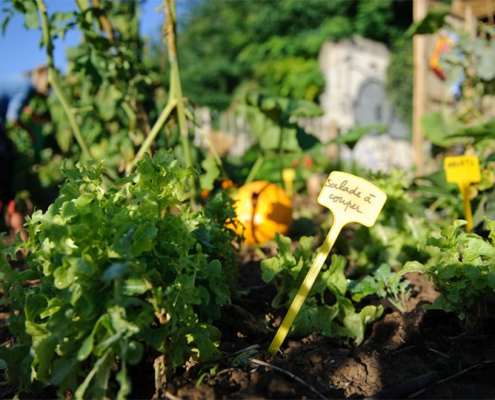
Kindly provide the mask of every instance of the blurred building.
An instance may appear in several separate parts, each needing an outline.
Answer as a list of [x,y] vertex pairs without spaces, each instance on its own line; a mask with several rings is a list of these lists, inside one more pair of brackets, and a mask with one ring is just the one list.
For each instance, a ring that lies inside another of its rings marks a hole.
[[[393,168],[408,170],[412,167],[412,148],[409,142],[410,130],[407,126],[396,114],[392,105],[387,99],[385,86],[387,69],[390,61],[390,52],[384,44],[359,37],[337,42],[327,42],[321,48],[319,58],[320,66],[325,79],[325,90],[320,99],[321,106],[325,114],[321,119],[321,126],[318,132],[308,127],[310,132],[316,135],[324,142],[345,134],[352,128],[382,124],[387,127],[384,134],[379,135],[370,128],[370,132],[360,140],[352,150],[345,146],[338,148],[339,160],[353,162],[373,171],[387,171]],[[337,157],[337,152],[335,148],[330,156]]]

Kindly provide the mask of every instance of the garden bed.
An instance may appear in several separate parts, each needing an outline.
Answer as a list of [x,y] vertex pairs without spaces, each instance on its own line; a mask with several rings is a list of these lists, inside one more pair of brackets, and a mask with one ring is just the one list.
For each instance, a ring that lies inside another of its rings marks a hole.
[[[225,356],[212,362],[199,364],[191,363],[175,371],[165,390],[156,388],[153,360],[149,358],[133,368],[133,398],[150,398],[154,396],[191,399],[218,398],[458,398],[494,398],[495,384],[492,379],[495,368],[495,301],[488,301],[489,316],[477,330],[468,332],[464,331],[457,318],[442,311],[424,311],[421,304],[433,301],[437,294],[425,276],[413,273],[408,276],[412,286],[407,312],[402,314],[384,301],[385,315],[370,327],[362,345],[356,346],[340,338],[325,338],[315,333],[307,337],[288,337],[276,358],[266,351],[285,312],[283,308],[274,309],[269,305],[276,293],[273,287],[262,282],[259,261],[251,254],[250,259],[242,261],[239,288],[242,295],[233,304],[224,307],[222,317],[216,324],[222,332],[221,349]],[[8,310],[2,309],[0,325],[2,342],[9,341],[9,336],[5,321]],[[4,381],[0,387],[0,398],[10,398],[16,393]],[[55,396],[53,390],[46,390],[42,397],[49,398]]]
[[[259,263],[249,262],[242,265],[240,289],[250,293],[231,306],[225,307],[219,326],[223,334],[221,349],[231,357],[177,371],[170,382],[166,396],[192,399],[213,398],[450,398],[494,398],[495,384],[492,379],[495,368],[495,302],[488,302],[489,316],[476,331],[466,332],[453,314],[433,310],[423,311],[422,304],[431,302],[438,295],[424,275],[410,274],[408,278],[413,286],[406,313],[402,314],[385,303],[385,315],[370,327],[364,343],[358,347],[340,338],[325,338],[315,333],[307,337],[289,337],[282,348],[282,354],[273,357],[266,351],[285,312],[271,309],[269,305],[276,291],[263,284],[259,276]],[[251,361],[236,359],[240,351],[254,347],[259,351],[251,356]],[[267,333],[260,321],[274,321],[271,332]],[[153,384],[149,375],[149,385]]]

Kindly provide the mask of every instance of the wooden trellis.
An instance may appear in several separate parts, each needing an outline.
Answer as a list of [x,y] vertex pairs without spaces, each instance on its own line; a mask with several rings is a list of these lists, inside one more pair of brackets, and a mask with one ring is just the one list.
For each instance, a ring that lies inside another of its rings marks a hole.
[[[434,35],[415,35],[413,41],[414,54],[413,103],[413,138],[414,160],[416,167],[416,175],[421,177],[425,172],[424,141],[421,123],[421,119],[425,111],[437,111],[441,104],[445,105],[452,101],[446,93],[445,87],[429,68],[428,61],[431,51],[432,45],[436,39]],[[476,32],[476,22],[480,19],[486,19],[490,23],[494,24],[495,0],[452,0],[451,10],[450,14],[453,21],[460,25],[464,25],[464,29],[474,36]],[[430,0],[413,0],[413,18],[415,22],[424,18],[430,9],[444,3],[440,3]]]

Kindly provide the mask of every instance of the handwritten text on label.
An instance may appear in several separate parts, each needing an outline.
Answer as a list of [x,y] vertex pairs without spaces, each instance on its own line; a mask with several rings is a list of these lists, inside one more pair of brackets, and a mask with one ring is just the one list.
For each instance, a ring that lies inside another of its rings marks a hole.
[[[333,182],[330,177],[324,187],[347,193],[348,195],[352,195],[360,199],[361,199],[362,190],[357,185],[353,188],[348,187],[348,182],[349,181],[345,180],[339,183]],[[343,195],[331,193],[328,195],[328,199],[335,203],[341,204],[345,207],[344,210],[345,212],[349,208],[359,213],[363,212],[360,208],[359,204],[357,204],[348,199]],[[370,193],[362,199],[368,204],[372,204],[372,198],[377,197]]]

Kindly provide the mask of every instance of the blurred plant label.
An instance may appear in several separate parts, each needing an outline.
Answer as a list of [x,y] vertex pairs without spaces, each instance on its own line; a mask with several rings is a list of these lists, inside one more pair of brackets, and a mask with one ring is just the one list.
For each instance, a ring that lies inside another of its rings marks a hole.
[[386,200],[386,194],[375,186],[364,179],[342,172],[335,171],[330,174],[318,198],[318,203],[330,209],[336,220],[340,220],[344,224],[352,222],[356,222],[369,227],[374,224]]
[[293,197],[293,182],[295,178],[296,174],[295,175],[295,170],[291,168],[287,168],[289,169],[283,169],[282,173],[282,177],[284,181],[285,187],[286,192],[289,197]]
[[323,244],[291,305],[268,350],[272,355],[276,354],[283,342],[313,285],[341,230],[348,223],[355,222],[370,227],[374,224],[383,207],[387,197],[384,192],[366,180],[344,172],[334,171],[329,176],[318,198],[320,204],[330,209],[334,217],[334,222]]
[[475,156],[454,156],[452,157],[445,157],[444,162],[444,166],[447,182],[452,183],[463,183],[467,184],[479,182],[481,178],[480,172],[479,159]]
[[454,156],[450,157],[445,157],[444,162],[444,166],[447,182],[457,184],[463,197],[464,211],[465,218],[467,222],[466,231],[469,232],[473,229],[472,212],[469,194],[469,187],[471,183],[475,183],[481,181],[481,176],[479,163],[479,159],[475,156]]

